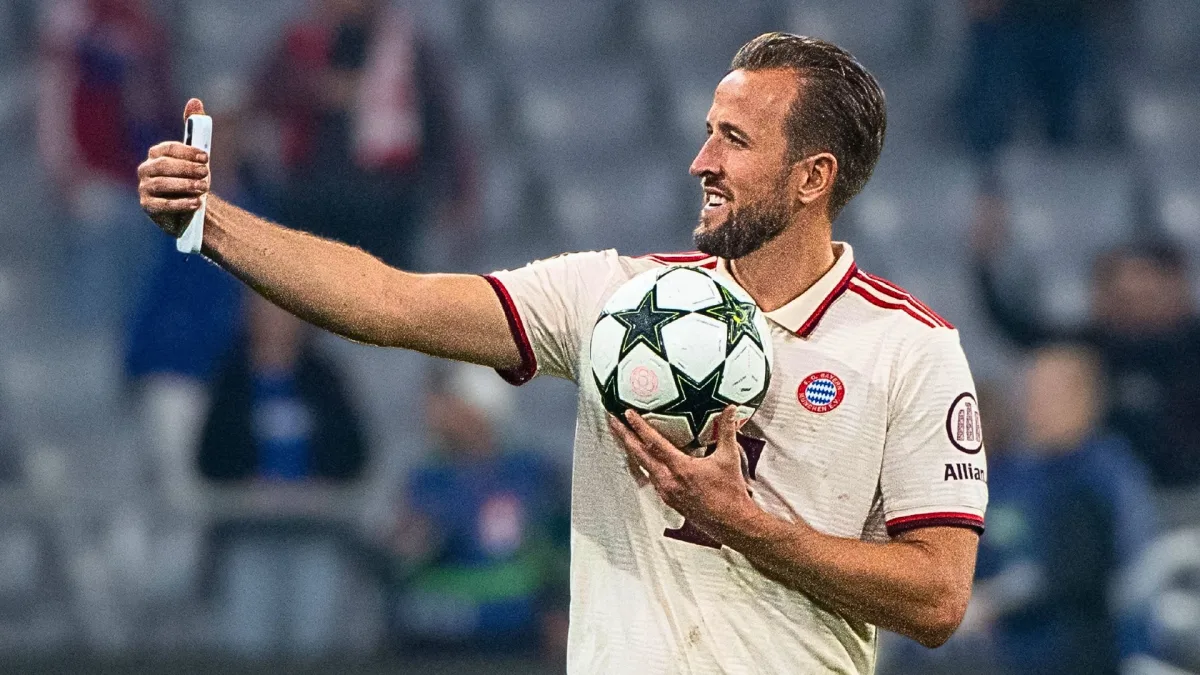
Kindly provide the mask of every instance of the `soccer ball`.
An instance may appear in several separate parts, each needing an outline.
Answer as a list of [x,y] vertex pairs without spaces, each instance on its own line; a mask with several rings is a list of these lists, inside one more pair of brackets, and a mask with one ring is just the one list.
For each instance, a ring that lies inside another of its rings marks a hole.
[[738,419],[750,418],[764,399],[770,380],[772,353],[769,328],[762,313],[745,292],[701,268],[677,266],[649,270],[630,279],[610,297],[594,327],[590,347],[591,369],[605,409],[620,418],[627,409],[634,409],[673,444],[692,455],[713,442],[714,422],[726,406],[736,405]]

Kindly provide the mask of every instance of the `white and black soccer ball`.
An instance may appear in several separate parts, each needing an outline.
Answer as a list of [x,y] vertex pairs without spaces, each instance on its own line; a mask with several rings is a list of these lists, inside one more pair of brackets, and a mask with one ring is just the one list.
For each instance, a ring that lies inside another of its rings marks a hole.
[[591,369],[605,408],[619,418],[627,409],[634,409],[676,446],[692,454],[713,442],[714,422],[727,405],[736,405],[739,419],[751,417],[763,400],[770,383],[772,352],[769,329],[763,314],[747,293],[701,268],[679,266],[655,269],[639,274],[617,289],[604,307],[594,327],[590,347]]

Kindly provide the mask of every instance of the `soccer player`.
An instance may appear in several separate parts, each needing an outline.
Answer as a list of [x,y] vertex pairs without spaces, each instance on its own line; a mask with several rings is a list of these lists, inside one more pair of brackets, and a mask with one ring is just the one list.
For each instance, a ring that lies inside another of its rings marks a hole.
[[[571,673],[868,673],[874,670],[878,626],[934,646],[944,643],[958,625],[967,605],[986,499],[983,443],[972,381],[955,329],[910,294],[857,268],[850,245],[832,241],[832,219],[866,183],[882,149],[886,120],[883,94],[873,77],[844,50],[820,40],[772,32],[743,45],[716,90],[706,122],[709,134],[690,169],[703,185],[704,203],[693,238],[700,253],[630,258],[611,251],[568,254],[488,276],[410,273],[393,269],[355,248],[280,227],[209,195],[203,253],[282,307],[347,338],[492,366],[514,384],[544,373],[579,382],[573,485],[571,611],[568,668]],[[588,372],[590,329],[609,294],[635,274],[661,264],[688,264],[713,269],[748,291],[769,318],[775,357],[770,390],[759,412],[739,430],[729,407],[721,416],[716,447],[707,458],[694,458],[677,451],[633,413],[622,423],[607,415]],[[209,185],[205,155],[181,143],[155,145],[139,170],[142,205],[160,227],[177,236]]]

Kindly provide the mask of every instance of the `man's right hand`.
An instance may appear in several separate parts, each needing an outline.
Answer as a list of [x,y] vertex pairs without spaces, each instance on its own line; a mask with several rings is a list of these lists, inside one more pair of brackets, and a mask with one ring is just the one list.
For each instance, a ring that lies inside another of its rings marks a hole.
[[[209,191],[211,183],[207,153],[178,141],[169,141],[155,145],[149,150],[147,159],[138,167],[139,195],[142,208],[162,230],[174,237],[180,236],[190,220],[191,216],[201,206],[201,196]],[[200,99],[190,99],[185,107],[184,119],[193,114],[205,114]]]
[[[358,342],[411,349],[435,356],[466,361],[511,370],[523,364],[523,355],[511,331],[505,309],[489,282],[478,275],[446,274],[415,274],[392,268],[360,249],[282,227],[210,195],[207,200],[203,254],[286,310],[318,326]],[[178,142],[167,142],[154,146],[138,170],[140,202],[145,212],[168,234],[179,237],[210,188],[209,160],[202,151]],[[199,99],[190,100],[184,116],[204,113]]]

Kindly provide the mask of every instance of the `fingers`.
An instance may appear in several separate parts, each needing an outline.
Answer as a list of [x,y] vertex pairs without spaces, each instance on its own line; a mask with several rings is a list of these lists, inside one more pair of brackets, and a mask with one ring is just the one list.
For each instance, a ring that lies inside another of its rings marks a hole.
[[646,452],[662,463],[670,466],[686,456],[650,425],[636,412],[632,410],[627,410],[624,416],[632,431],[646,448]]
[[163,157],[167,157],[201,163],[207,163],[209,154],[201,150],[178,141],[165,141],[151,147],[148,153],[148,159],[151,160]]
[[201,199],[197,197],[163,198],[144,196],[141,200],[141,205],[144,211],[150,216],[165,215],[172,215],[198,210],[201,204]]
[[203,104],[201,100],[197,98],[190,98],[185,106],[184,115],[184,119],[192,115],[200,114],[201,115],[205,114]]
[[140,190],[144,193],[151,196],[162,197],[176,196],[180,197],[187,196],[197,196],[208,191],[209,185],[208,179],[195,180],[190,178],[183,178],[159,176],[143,179],[140,183]]
[[643,443],[638,436],[616,418],[610,415],[608,421],[610,429],[626,451],[631,470],[635,473],[635,479],[642,474],[642,468],[653,479],[656,469],[661,468],[661,464],[655,461],[646,451]]
[[158,176],[194,179],[203,179],[208,177],[209,171],[207,164],[164,156],[147,160],[138,166],[138,177],[142,180]]

